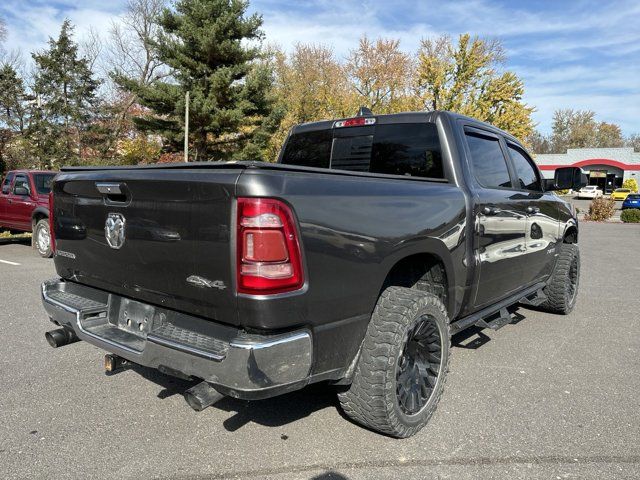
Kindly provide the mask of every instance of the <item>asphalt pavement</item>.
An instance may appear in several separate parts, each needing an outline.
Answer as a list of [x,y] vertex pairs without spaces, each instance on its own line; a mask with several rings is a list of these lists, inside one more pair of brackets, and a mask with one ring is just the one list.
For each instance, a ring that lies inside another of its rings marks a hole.
[[514,322],[495,332],[483,331],[455,338],[449,380],[439,407],[428,426],[413,438],[398,441],[366,430],[343,418],[332,389],[317,385],[282,397],[254,402],[227,399],[200,413],[192,411],[181,394],[191,384],[139,367],[106,377],[102,366],[103,351],[82,342],[53,350],[45,341],[44,332],[52,328],[40,305],[39,283],[55,275],[52,261],[38,258],[27,244],[0,243],[0,478],[210,479],[233,478],[355,479],[418,478],[484,479],[545,478],[640,478],[640,238],[640,225],[582,223],[581,230],[582,275],[577,306],[572,315],[560,317],[520,307]]

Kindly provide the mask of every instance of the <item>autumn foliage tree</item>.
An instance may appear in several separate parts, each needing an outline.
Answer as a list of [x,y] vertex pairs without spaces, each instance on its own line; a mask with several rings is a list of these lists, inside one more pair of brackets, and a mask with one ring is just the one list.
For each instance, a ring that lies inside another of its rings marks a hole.
[[382,114],[414,109],[418,104],[411,94],[411,83],[413,72],[413,62],[409,55],[401,51],[399,40],[389,39],[379,39],[374,42],[365,36],[360,39],[358,48],[351,51],[344,68],[356,96],[357,103],[370,107],[377,113]]
[[273,51],[273,67],[275,74],[273,93],[278,102],[275,108],[280,114],[280,121],[275,132],[270,139],[266,158],[272,161],[276,159],[279,150],[292,126],[296,124],[330,118],[339,118],[353,114],[357,104],[346,75],[345,68],[336,58],[331,48],[320,45],[297,44],[290,55],[278,50]]
[[623,137],[620,127],[616,124],[602,121],[598,122],[595,117],[595,112],[589,110],[557,109],[553,115],[552,131],[550,135],[543,135],[535,131],[530,137],[533,149],[537,153],[565,153],[568,148],[602,148],[623,147],[627,143]]
[[524,84],[514,72],[501,70],[505,59],[503,48],[498,41],[488,41],[463,33],[456,44],[447,36],[423,40],[418,55],[418,63],[416,75],[416,89],[425,108],[432,110],[448,110],[464,114],[492,124],[507,131],[520,138],[525,138],[534,130],[530,114],[535,110],[523,102]]

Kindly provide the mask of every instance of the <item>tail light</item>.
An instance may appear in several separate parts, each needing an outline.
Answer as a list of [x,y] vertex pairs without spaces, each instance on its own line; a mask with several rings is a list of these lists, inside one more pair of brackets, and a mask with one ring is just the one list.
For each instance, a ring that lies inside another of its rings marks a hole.
[[56,247],[55,243],[54,224],[54,201],[53,186],[52,189],[49,193],[48,199],[49,207],[49,219],[50,241],[51,249],[55,254]]
[[304,283],[300,249],[296,227],[291,209],[280,200],[264,198],[239,198],[237,213],[237,284],[238,292],[252,294],[274,294],[300,289]]
[[368,126],[376,124],[376,119],[372,117],[356,117],[348,119],[334,122],[334,128],[338,128],[358,126]]

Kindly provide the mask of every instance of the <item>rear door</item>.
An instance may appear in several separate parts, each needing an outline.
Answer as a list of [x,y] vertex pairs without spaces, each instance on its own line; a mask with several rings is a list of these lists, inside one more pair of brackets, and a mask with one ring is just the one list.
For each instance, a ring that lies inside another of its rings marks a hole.
[[162,168],[73,172],[59,174],[54,184],[54,227],[57,250],[55,260],[58,273],[65,278],[151,303],[228,323],[236,323],[234,276],[231,244],[235,186],[241,167],[180,169]]
[[543,192],[541,178],[537,168],[527,153],[519,146],[507,140],[506,144],[508,153],[516,176],[514,188],[518,192],[515,197],[517,202],[519,212],[526,217],[526,253],[522,258],[522,266],[523,284],[530,284],[546,280],[551,273],[558,235],[559,226],[557,198],[550,192]]
[[511,171],[500,138],[492,132],[466,126],[465,131],[466,143],[472,177],[470,184],[473,191],[474,201],[475,231],[474,251],[476,262],[475,292],[474,309],[480,309],[506,296],[520,288],[522,280],[521,268],[522,264],[521,258],[526,252],[525,234],[526,226],[526,216],[519,210],[517,195],[513,188]]

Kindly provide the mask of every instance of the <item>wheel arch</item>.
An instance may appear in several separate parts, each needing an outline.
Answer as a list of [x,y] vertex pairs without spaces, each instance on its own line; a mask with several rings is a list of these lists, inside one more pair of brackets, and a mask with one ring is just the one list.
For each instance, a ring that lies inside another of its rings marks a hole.
[[419,281],[434,267],[440,267],[442,272],[438,279],[441,283],[444,295],[442,299],[448,311],[450,318],[454,318],[456,300],[455,275],[450,253],[444,244],[433,239],[428,248],[418,248],[404,249],[396,254],[385,266],[386,275],[380,285],[378,298],[387,287],[394,286],[416,288]]
[[576,225],[570,224],[565,229],[563,237],[563,243],[578,243],[578,229]]
[[49,211],[47,208],[41,207],[37,207],[32,213],[32,221],[31,219],[32,226],[32,230],[35,229],[35,224],[36,226],[37,222],[43,219],[48,219],[49,217]]

